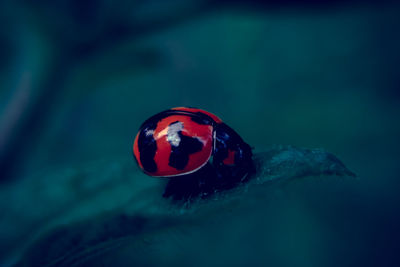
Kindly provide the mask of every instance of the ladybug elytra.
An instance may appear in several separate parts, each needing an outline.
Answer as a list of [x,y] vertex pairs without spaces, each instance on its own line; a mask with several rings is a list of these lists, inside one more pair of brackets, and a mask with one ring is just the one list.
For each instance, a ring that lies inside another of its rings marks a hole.
[[151,117],[142,124],[135,139],[133,147],[134,156],[140,168],[148,175],[158,177],[167,177],[171,178],[164,192],[164,197],[184,198],[200,194],[206,195],[215,191],[230,188],[239,182],[244,181],[253,170],[252,153],[250,146],[231,128],[224,123],[220,118],[209,112],[197,108],[177,107],[159,113]]

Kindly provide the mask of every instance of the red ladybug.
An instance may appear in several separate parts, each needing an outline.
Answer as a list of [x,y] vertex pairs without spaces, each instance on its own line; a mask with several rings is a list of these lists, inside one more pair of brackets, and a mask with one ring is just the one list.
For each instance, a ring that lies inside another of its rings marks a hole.
[[144,122],[140,128],[133,145],[134,156],[140,168],[147,174],[151,176],[171,178],[164,194],[165,198],[174,194],[176,198],[201,194],[206,195],[216,190],[229,188],[246,179],[253,170],[252,154],[251,149],[233,129],[228,126],[217,116],[209,112],[196,108],[178,107],[164,111],[153,116]]

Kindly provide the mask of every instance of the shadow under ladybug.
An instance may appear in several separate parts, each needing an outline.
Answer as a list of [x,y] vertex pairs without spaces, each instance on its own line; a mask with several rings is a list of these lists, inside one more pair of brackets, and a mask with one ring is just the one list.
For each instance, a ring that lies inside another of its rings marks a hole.
[[204,198],[218,191],[229,189],[247,180],[255,171],[251,148],[237,133],[214,114],[197,108],[179,107],[161,112],[151,117],[142,124],[135,139],[133,147],[134,156],[140,168],[149,176],[170,178],[162,195],[167,198],[171,197],[176,200],[181,199],[187,199],[200,196]]

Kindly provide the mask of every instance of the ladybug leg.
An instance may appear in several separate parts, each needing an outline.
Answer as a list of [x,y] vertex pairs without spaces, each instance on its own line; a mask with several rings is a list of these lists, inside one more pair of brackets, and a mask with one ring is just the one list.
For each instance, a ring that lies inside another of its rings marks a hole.
[[170,179],[165,188],[163,195],[163,197],[167,198],[171,197],[174,200],[186,200],[196,196],[200,195],[200,189],[198,185],[198,181],[195,179],[189,179],[192,177],[188,177],[180,176],[179,177],[175,177],[171,178]]
[[163,197],[167,198],[172,197],[172,199],[177,200],[187,199],[194,193],[195,189],[195,185],[192,180],[188,180],[183,177],[172,177],[168,182],[165,188],[163,195]]
[[171,197],[175,200],[186,200],[192,198],[199,197],[206,197],[211,194],[214,193],[215,189],[216,173],[214,167],[209,163],[196,172],[191,174],[181,176],[171,177],[166,186],[163,195],[163,197],[167,198]]

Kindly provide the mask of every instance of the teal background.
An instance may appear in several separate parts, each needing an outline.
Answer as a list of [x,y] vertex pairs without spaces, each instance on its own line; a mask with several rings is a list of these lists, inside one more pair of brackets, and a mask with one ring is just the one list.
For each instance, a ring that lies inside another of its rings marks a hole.
[[[195,106],[217,114],[252,146],[261,151],[274,144],[287,144],[313,148],[320,147],[337,155],[361,180],[362,201],[367,209],[373,203],[372,213],[383,209],[388,222],[398,222],[397,210],[400,167],[399,162],[400,110],[399,63],[400,57],[399,4],[388,1],[377,3],[370,1],[329,1],[325,3],[288,1],[267,3],[258,1],[118,1],[80,1],[3,1],[0,5],[0,125],[1,189],[3,241],[0,240],[0,256],[6,263],[10,248],[14,253],[23,240],[22,233],[34,233],[42,224],[31,224],[28,218],[46,218],[46,210],[27,206],[41,186],[34,182],[39,176],[42,183],[54,185],[54,199],[65,191],[57,186],[57,174],[80,170],[90,165],[93,176],[104,174],[102,167],[123,161],[133,171],[122,174],[128,180],[140,177],[139,184],[147,178],[138,174],[132,155],[133,139],[141,123],[155,113],[176,106]],[[302,254],[300,245],[284,249],[288,255],[296,254],[306,267],[307,259],[315,257],[312,251]],[[388,233],[386,243],[390,249],[398,228]],[[369,223],[360,236],[374,232],[378,226]],[[354,253],[361,258],[369,253],[362,248]],[[79,207],[80,199],[70,195],[69,200]],[[241,213],[237,213],[236,227],[240,228]],[[318,212],[304,215],[299,208],[300,216],[318,216]],[[90,211],[97,211],[102,204],[91,206]],[[334,245],[346,243],[345,238]],[[25,209],[38,210],[31,214]],[[262,207],[255,206],[255,214]],[[393,262],[388,255],[388,266]],[[337,217],[347,216],[338,212]],[[18,221],[18,227],[10,227]]]

